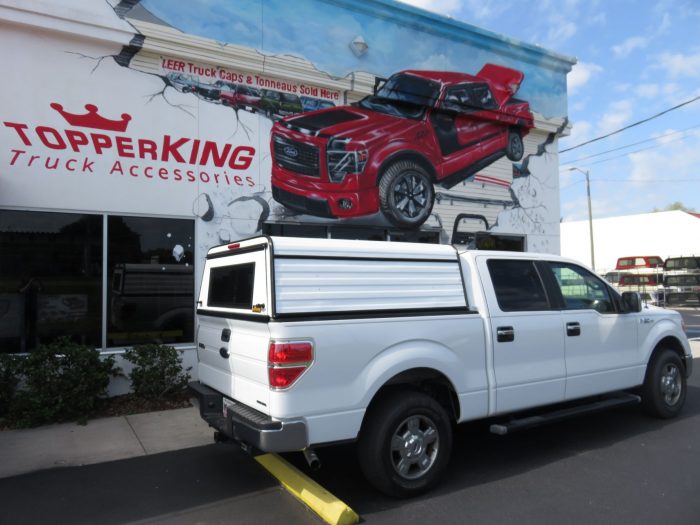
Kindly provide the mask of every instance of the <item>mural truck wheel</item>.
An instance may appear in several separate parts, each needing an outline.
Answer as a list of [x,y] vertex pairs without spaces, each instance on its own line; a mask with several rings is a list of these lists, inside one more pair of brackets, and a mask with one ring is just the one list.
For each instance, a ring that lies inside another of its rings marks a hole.
[[398,161],[388,167],[381,177],[379,184],[379,194],[381,210],[389,221],[400,228],[409,229],[417,228],[425,222],[430,215],[434,203],[435,193],[431,179],[427,172],[418,164],[412,161]]
[[506,148],[506,155],[509,160],[514,161],[519,161],[523,157],[524,151],[524,147],[522,138],[520,134],[516,129],[509,131],[507,147]]

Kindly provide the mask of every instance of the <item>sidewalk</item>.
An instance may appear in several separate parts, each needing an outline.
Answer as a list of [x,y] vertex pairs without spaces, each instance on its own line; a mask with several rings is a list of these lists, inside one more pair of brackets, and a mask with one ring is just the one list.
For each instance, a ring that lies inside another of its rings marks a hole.
[[[92,420],[85,427],[74,423],[52,425],[22,430],[0,431],[0,479],[54,467],[77,466],[135,457],[192,447],[207,445],[213,443],[213,431],[200,417],[196,407]],[[693,355],[696,359],[700,358],[700,337],[690,341]],[[696,363],[695,374],[700,374],[700,363]]]
[[91,420],[84,426],[73,423],[59,424],[29,429],[0,431],[0,479],[55,467],[78,466],[128,458],[205,445],[213,443],[213,431],[200,417],[197,407]]

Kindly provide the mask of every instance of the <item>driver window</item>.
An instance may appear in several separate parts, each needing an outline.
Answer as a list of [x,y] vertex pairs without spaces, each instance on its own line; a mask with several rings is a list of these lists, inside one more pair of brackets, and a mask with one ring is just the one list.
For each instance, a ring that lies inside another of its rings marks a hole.
[[563,263],[549,263],[550,268],[560,288],[564,301],[566,310],[593,309],[601,313],[614,313],[615,309],[607,287],[602,280],[583,268],[574,265]]
[[473,86],[472,91],[472,95],[473,105],[479,108],[488,109],[493,109],[497,107],[497,105],[488,86],[485,84],[478,84]]

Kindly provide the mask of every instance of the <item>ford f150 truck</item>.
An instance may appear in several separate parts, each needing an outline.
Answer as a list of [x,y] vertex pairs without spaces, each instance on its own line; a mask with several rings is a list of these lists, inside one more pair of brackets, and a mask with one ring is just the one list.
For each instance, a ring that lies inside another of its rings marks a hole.
[[[360,465],[368,480],[381,491],[399,497],[412,496],[433,487],[449,463],[453,424],[492,417],[491,431],[500,434],[583,412],[640,402],[648,413],[661,418],[675,417],[682,408],[693,361],[679,313],[643,305],[635,292],[621,295],[593,272],[573,261],[547,254],[469,251],[446,245],[319,239],[259,237],[213,248],[208,252],[198,304],[198,381],[190,384],[198,398],[201,415],[216,431],[215,438],[239,442],[246,450],[303,451],[311,465],[318,463],[317,446],[356,440]],[[545,412],[532,418],[532,408]]]
[[401,228],[417,228],[430,216],[435,198],[434,183],[449,189],[505,155],[512,161],[520,160],[524,152],[523,138],[534,125],[528,102],[513,98],[523,80],[523,72],[488,63],[475,76],[462,73],[431,71],[404,71],[391,76],[375,93],[356,104],[290,117],[274,125],[271,132],[272,174],[273,198],[287,207],[312,215],[337,218],[357,217],[382,211],[389,221]]

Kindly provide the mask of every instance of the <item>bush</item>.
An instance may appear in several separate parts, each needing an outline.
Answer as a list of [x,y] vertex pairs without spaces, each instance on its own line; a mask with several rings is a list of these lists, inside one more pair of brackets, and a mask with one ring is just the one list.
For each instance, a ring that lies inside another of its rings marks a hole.
[[62,421],[77,420],[82,423],[93,413],[100,399],[105,397],[111,377],[119,374],[112,356],[102,358],[97,350],[74,342],[66,337],[62,337],[47,345],[43,345],[23,359],[21,367],[22,377],[22,387],[16,394],[10,408],[10,421],[19,426],[31,426]]
[[125,352],[124,358],[133,364],[133,369],[129,376],[131,387],[135,395],[142,398],[152,400],[160,400],[165,398],[182,394],[186,389],[190,377],[188,372],[190,368],[183,370],[180,352],[171,346],[156,344],[136,345]]
[[9,354],[0,354],[0,418],[4,418],[8,414],[15,395],[20,378],[20,370],[21,362],[19,357]]

